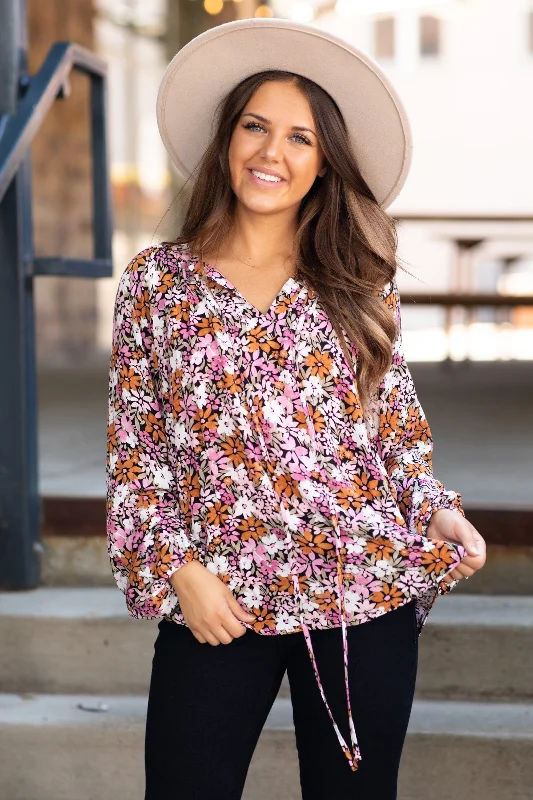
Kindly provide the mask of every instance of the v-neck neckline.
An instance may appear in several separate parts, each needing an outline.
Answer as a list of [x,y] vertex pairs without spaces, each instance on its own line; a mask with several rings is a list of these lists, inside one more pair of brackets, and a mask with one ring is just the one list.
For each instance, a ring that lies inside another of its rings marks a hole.
[[282,286],[266,312],[262,311],[249,301],[235,285],[213,265],[203,261],[199,257],[191,256],[191,258],[195,263],[195,269],[202,265],[204,266],[206,276],[214,280],[219,284],[233,292],[240,302],[241,306],[252,312],[254,316],[260,320],[264,320],[271,319],[276,308],[283,297],[290,296],[294,290],[302,291],[303,286],[294,276],[290,276]]

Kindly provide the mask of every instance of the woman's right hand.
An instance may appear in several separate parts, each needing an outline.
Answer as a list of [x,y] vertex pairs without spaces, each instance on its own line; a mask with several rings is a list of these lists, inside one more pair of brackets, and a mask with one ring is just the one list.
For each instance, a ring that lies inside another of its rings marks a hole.
[[238,621],[254,622],[255,616],[244,610],[226,585],[200,562],[195,560],[181,567],[170,577],[170,581],[178,597],[185,622],[199,642],[208,643],[215,646],[221,643],[228,644],[234,639],[244,635],[247,629]]

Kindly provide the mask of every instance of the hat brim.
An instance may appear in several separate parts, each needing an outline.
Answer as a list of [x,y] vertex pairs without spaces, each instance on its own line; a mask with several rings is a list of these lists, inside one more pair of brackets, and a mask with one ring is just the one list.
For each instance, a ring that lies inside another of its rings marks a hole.
[[312,26],[278,18],[252,18],[225,23],[198,35],[180,50],[167,67],[159,88],[156,107],[158,127],[164,144],[176,168],[186,179],[195,170],[216,131],[215,110],[220,100],[247,76],[267,69],[279,69],[294,72],[313,80],[328,92],[340,108],[347,126],[354,155],[361,172],[379,204],[385,209],[397,197],[406,180],[412,157],[412,135],[405,107],[389,79],[371,58],[340,38]]

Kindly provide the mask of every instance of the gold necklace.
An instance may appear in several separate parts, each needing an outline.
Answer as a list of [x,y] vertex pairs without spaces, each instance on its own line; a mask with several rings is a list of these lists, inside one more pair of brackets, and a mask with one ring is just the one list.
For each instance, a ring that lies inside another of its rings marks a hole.
[[231,251],[236,258],[240,261],[247,266],[257,269],[261,269],[262,268],[255,265],[248,264],[238,257],[237,255],[231,246],[230,244],[229,246]]
[[[231,246],[230,244],[229,246],[231,251],[236,258],[244,264],[255,269],[264,269],[261,267],[259,267],[255,265],[248,264],[241,259],[239,257],[235,252]],[[293,273],[288,273],[291,274]]]

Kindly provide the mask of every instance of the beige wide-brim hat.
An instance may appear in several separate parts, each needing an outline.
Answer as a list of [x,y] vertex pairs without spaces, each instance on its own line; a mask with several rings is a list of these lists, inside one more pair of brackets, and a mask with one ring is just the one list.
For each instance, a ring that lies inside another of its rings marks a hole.
[[312,26],[279,18],[251,18],[225,23],[198,35],[180,50],[168,65],[160,85],[157,100],[157,121],[163,142],[176,168],[186,179],[193,173],[216,131],[216,109],[220,100],[243,79],[258,72],[270,69],[288,70],[311,79],[328,92],[340,108],[347,126],[355,158],[361,172],[379,204],[385,209],[397,197],[406,180],[412,157],[412,135],[405,108],[391,82],[374,60],[344,40]]

